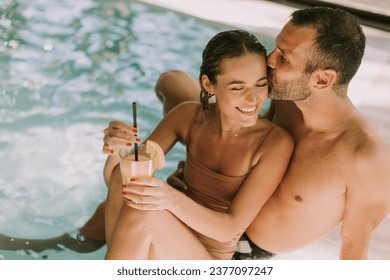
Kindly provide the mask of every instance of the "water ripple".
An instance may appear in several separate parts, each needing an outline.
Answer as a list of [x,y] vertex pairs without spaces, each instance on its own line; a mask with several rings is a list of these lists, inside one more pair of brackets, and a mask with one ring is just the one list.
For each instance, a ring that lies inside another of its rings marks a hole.
[[[167,69],[180,68],[196,76],[199,69],[201,51],[208,40],[217,32],[215,28],[171,12],[154,8],[129,1],[88,0],[82,1],[43,0],[25,1],[8,0],[0,10],[0,123],[0,170],[0,228],[6,233],[17,236],[25,235],[38,237],[53,236],[77,229],[90,217],[99,202],[105,198],[107,191],[101,174],[105,158],[101,151],[103,130],[112,119],[131,122],[131,102],[136,101],[139,105],[139,124],[142,129],[139,136],[146,137],[162,117],[162,107],[155,96],[153,88],[159,74]],[[176,168],[176,162],[184,157],[184,148],[178,145],[167,157],[167,168],[156,173],[163,179]],[[0,250],[0,258],[13,258],[30,259],[39,257],[36,252],[20,250],[16,254]],[[57,254],[67,254],[59,258],[81,258],[76,254],[68,251]]]

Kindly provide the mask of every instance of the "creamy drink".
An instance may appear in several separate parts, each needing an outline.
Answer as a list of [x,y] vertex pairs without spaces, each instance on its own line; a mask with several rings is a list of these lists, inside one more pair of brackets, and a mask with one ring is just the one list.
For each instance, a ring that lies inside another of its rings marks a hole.
[[125,148],[121,149],[119,153],[120,157],[120,166],[122,177],[122,181],[124,185],[129,182],[130,178],[137,177],[152,177],[154,173],[155,168],[153,162],[155,154],[147,153],[146,146],[142,144],[138,146],[138,161],[135,160],[135,154],[133,148]]

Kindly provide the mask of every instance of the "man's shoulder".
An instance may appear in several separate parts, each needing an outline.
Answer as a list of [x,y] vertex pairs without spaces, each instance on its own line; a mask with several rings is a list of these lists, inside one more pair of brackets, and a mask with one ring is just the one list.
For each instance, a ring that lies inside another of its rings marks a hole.
[[346,131],[345,136],[345,141],[353,150],[353,155],[358,158],[363,159],[369,160],[379,154],[385,152],[388,147],[388,142],[387,144],[381,133],[377,127],[373,123],[366,119],[360,119],[350,123],[352,124],[350,126]]
[[348,130],[346,138],[349,139],[345,142],[351,145],[351,161],[350,163],[351,173],[356,180],[366,181],[367,180],[371,180],[381,185],[386,184],[390,187],[390,143],[385,140],[381,132],[374,124],[367,120],[364,120],[359,122]]

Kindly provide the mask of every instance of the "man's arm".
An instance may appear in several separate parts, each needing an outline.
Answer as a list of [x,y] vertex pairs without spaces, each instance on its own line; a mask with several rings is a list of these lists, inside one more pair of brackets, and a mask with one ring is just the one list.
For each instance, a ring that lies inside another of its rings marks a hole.
[[342,243],[340,254],[340,259],[367,259],[371,234],[390,211],[390,177],[389,173],[390,167],[390,157],[389,148],[384,144],[378,145],[369,151],[365,151],[363,155],[359,155],[355,162],[356,168],[351,168],[351,180],[347,186],[345,206],[341,235]]

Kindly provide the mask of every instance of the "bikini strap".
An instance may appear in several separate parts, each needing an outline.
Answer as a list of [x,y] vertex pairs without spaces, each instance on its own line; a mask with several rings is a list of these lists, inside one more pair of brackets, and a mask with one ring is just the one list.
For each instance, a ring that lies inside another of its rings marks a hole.
[[190,138],[192,130],[192,129],[197,119],[201,106],[201,104],[199,104],[196,109],[190,124],[188,128],[186,140],[187,151],[190,143]]
[[253,167],[253,165],[252,165],[254,158],[261,146],[266,137],[267,137],[276,125],[276,124],[271,122],[269,126],[261,138],[256,147],[254,151],[250,160],[249,164],[248,173]]

